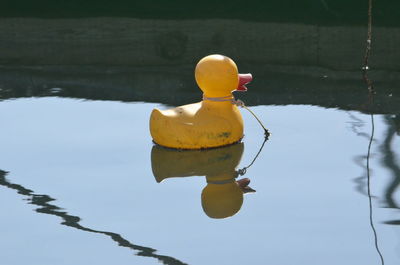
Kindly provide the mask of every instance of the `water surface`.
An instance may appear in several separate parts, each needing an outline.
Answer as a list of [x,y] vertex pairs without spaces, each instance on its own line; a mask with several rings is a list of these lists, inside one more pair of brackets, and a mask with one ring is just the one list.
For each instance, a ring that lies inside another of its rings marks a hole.
[[[374,137],[369,158],[370,192],[369,198],[367,162],[368,147],[372,131],[372,116],[358,112],[303,105],[272,106],[260,105],[252,108],[263,121],[272,134],[257,159],[244,176],[251,180],[250,186],[257,192],[245,194],[243,204],[238,213],[229,218],[215,219],[208,217],[201,206],[201,194],[207,183],[205,176],[169,177],[158,183],[152,169],[158,161],[151,157],[153,145],[148,130],[148,118],[153,107],[164,107],[154,103],[127,103],[108,101],[93,101],[51,97],[8,100],[0,102],[0,169],[9,172],[0,180],[1,250],[0,259],[2,264],[159,264],[320,264],[382,264],[379,252],[383,255],[385,264],[398,264],[400,260],[399,197],[399,128],[394,115],[373,115]],[[245,123],[242,155],[233,149],[232,157],[241,156],[237,169],[247,166],[257,153],[263,141],[263,131],[248,113],[242,111]]]

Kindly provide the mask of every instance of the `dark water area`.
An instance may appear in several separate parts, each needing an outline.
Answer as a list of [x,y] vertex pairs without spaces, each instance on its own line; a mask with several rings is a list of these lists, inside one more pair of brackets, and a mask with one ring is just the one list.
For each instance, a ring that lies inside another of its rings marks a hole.
[[[309,11],[301,13],[308,18],[315,18],[317,22],[295,22],[288,20],[277,22],[267,16],[265,20],[258,21],[238,16],[233,12],[226,12],[230,17],[220,15],[201,17],[192,14],[190,18],[181,20],[175,13],[190,14],[190,12],[169,12],[164,2],[152,13],[154,17],[124,16],[113,17],[111,13],[99,16],[43,18],[39,16],[23,16],[23,14],[1,18],[0,31],[0,99],[57,95],[65,97],[133,102],[137,101],[156,102],[171,105],[177,105],[196,100],[200,95],[193,77],[194,66],[204,55],[216,53],[228,55],[234,59],[242,72],[252,72],[255,77],[250,93],[241,96],[248,105],[268,105],[307,104],[351,110],[365,111],[365,86],[362,80],[361,69],[363,65],[367,34],[367,2],[360,8],[356,8],[356,2],[341,4],[345,11],[360,15],[359,23],[352,23],[342,18],[343,24],[325,24],[319,16],[332,21],[324,12],[317,12],[311,7],[332,2],[333,1],[296,1],[287,17],[292,18],[291,10],[297,12],[296,4]],[[384,9],[378,2],[373,10],[374,19],[371,54],[369,60],[369,75],[379,89],[375,96],[375,103],[370,111],[382,114],[398,113],[400,104],[399,90],[400,52],[400,27],[389,23],[379,24],[379,14],[384,13],[387,20],[396,14],[395,2],[385,1]],[[41,7],[55,10],[53,6],[42,1],[35,1],[37,8],[26,8],[30,12],[41,14]],[[145,14],[150,4],[129,3],[138,6],[136,11]],[[281,8],[275,12],[281,16],[287,8],[281,3],[271,2],[275,8]],[[269,10],[248,3],[240,14],[246,14],[246,8]],[[171,18],[157,15],[161,13],[170,14]],[[78,3],[68,2],[71,9]],[[17,10],[21,12],[25,10],[21,4]],[[206,2],[196,3],[207,8]],[[115,8],[123,4],[116,1]],[[106,2],[99,2],[99,8]],[[389,9],[394,12],[385,13]]]
[[[0,200],[0,264],[10,265],[33,264],[267,264],[400,264],[400,74],[400,29],[398,1],[374,2],[372,46],[367,73],[374,86],[374,94],[369,91],[362,74],[366,42],[368,1],[273,1],[227,2],[147,1],[18,1],[3,1],[0,5]],[[235,92],[235,97],[243,100],[272,133],[266,142],[262,129],[250,113],[241,108],[246,135],[240,143],[222,148],[198,151],[178,151],[153,145],[148,126],[150,113],[154,107],[164,109],[201,100],[202,95],[194,80],[194,67],[199,59],[213,52],[229,56],[237,63],[240,73],[252,72],[254,78],[247,92]],[[217,201],[230,201],[220,217],[213,210]],[[221,191],[210,195],[210,186]]]
[[[88,17],[129,17],[145,19],[238,19],[250,21],[315,24],[328,25],[364,25],[368,8],[368,1],[358,0],[349,1],[341,0],[305,0],[301,1],[287,0],[273,1],[252,0],[244,2],[235,0],[227,1],[212,1],[208,0],[198,1],[192,1],[176,0],[167,2],[162,0],[142,1],[117,0],[113,1],[101,0],[88,0],[84,1],[72,0],[68,1],[56,0],[38,0],[34,1],[24,0],[4,0],[0,5],[0,16],[5,17],[71,18]],[[376,1],[374,5],[374,17],[376,25],[399,26],[400,6],[399,2],[394,0]]]

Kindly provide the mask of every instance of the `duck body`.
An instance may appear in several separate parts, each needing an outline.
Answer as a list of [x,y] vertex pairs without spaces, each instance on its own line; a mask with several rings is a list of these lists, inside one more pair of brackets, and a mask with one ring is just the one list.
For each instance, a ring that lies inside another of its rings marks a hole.
[[196,80],[199,86],[204,93],[203,101],[166,110],[153,109],[150,118],[150,131],[154,142],[162,146],[179,149],[201,149],[210,148],[228,145],[238,142],[243,138],[243,120],[240,112],[237,106],[233,104],[233,97],[232,92],[239,86],[243,86],[249,78],[241,82],[236,66],[232,60],[227,57],[220,55],[212,55],[204,58],[197,64],[195,72]]
[[237,107],[230,102],[219,102],[203,101],[196,103],[190,104],[167,110],[161,111],[155,108],[151,114],[150,123],[150,129],[154,142],[158,144],[166,147],[184,149],[195,149],[210,148],[232,144],[240,141],[243,136],[243,119]]

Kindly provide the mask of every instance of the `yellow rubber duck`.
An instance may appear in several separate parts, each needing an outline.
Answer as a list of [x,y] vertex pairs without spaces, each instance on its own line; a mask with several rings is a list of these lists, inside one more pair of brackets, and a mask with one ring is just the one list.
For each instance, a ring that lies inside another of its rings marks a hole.
[[199,61],[195,69],[195,78],[198,85],[203,92],[203,100],[200,102],[186,105],[162,111],[158,109],[154,109],[151,114],[150,121],[150,131],[154,142],[162,146],[179,149],[199,149],[216,147],[228,145],[238,142],[243,138],[243,120],[240,111],[234,103],[233,91],[247,91],[245,85],[252,80],[252,74],[239,74],[237,67],[233,60],[226,56],[214,54],[205,57]]

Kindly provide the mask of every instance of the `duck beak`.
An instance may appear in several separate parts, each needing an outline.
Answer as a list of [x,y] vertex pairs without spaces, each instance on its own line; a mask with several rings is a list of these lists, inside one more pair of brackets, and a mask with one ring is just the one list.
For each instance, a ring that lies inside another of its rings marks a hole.
[[244,178],[236,181],[239,186],[244,194],[249,193],[253,193],[257,191],[248,186],[250,183],[250,179],[246,178]]
[[247,91],[247,87],[246,86],[244,86],[252,81],[252,74],[248,73],[249,74],[239,74],[239,80],[238,89],[237,87],[236,91]]

